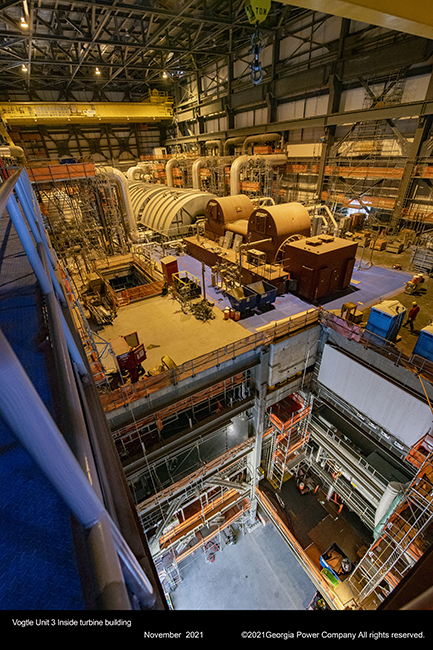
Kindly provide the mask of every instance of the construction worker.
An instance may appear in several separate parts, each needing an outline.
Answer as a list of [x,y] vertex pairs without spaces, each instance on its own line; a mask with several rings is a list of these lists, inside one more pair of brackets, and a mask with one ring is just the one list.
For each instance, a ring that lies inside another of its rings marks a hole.
[[408,314],[408,318],[405,324],[406,327],[409,324],[412,333],[414,330],[414,321],[420,309],[416,302],[412,302],[412,307]]

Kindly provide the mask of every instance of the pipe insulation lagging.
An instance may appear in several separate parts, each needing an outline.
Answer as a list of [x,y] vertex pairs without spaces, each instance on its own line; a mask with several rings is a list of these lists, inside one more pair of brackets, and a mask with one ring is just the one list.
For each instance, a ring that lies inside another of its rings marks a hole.
[[230,147],[233,147],[237,145],[243,145],[243,144],[245,140],[245,136],[240,136],[236,137],[229,138],[224,142],[223,147],[223,154],[224,156],[228,156],[230,151]]
[[261,142],[265,142],[278,141],[282,137],[280,133],[266,133],[262,134],[258,134],[254,136],[250,136],[245,139],[243,143],[242,150],[242,154],[247,154],[249,145],[255,143]]
[[96,174],[106,175],[115,184],[118,189],[123,208],[129,235],[133,242],[140,242],[137,225],[133,213],[129,191],[128,180],[126,176],[119,170],[115,168],[107,166],[95,167]]
[[221,157],[217,156],[209,157],[201,157],[195,160],[192,166],[192,179],[193,189],[200,190],[201,188],[200,170],[208,166],[210,170],[214,165],[215,161],[222,166],[231,165],[232,161],[230,157],[225,156]]
[[379,527],[383,526],[384,523],[402,497],[404,490],[404,485],[398,482],[390,482],[387,486],[380,500],[376,510],[374,523],[375,525],[375,530]]
[[286,154],[259,154],[257,155],[242,155],[236,158],[231,165],[230,174],[230,194],[233,196],[239,194],[240,178],[240,174],[243,167],[249,163],[255,163],[264,162],[274,166],[283,165],[287,162],[287,158]]
[[24,165],[26,164],[26,159],[24,151],[21,147],[15,146],[0,146],[0,158],[5,157],[9,157],[16,158],[19,164]]

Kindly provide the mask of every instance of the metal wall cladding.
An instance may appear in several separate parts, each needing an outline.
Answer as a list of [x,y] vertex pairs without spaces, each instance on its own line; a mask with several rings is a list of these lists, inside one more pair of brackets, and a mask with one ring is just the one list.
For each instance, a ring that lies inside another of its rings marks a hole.
[[410,447],[431,430],[431,412],[429,406],[411,394],[403,390],[378,374],[328,345],[325,344],[318,377],[318,381],[373,422],[378,424],[400,441]]
[[251,199],[246,195],[239,194],[239,195],[216,198],[209,200],[206,206],[205,216],[206,220],[205,230],[206,236],[215,241],[219,240],[219,237],[224,236],[227,224],[235,222],[248,220],[254,209]]
[[289,272],[291,278],[297,281],[297,293],[310,301],[316,301],[348,287],[350,283],[355,261],[357,244],[335,237],[324,235],[320,235],[312,238],[308,238],[286,244],[284,248],[283,264],[285,269]]
[[269,242],[259,243],[256,248],[266,253],[266,258],[268,263],[272,263],[276,261],[280,250],[284,243],[287,239],[297,235],[304,237],[309,237],[311,229],[311,223],[310,216],[306,208],[300,203],[293,202],[277,205],[257,208],[251,215],[248,225],[248,231],[247,240],[250,244],[265,239],[269,239]]

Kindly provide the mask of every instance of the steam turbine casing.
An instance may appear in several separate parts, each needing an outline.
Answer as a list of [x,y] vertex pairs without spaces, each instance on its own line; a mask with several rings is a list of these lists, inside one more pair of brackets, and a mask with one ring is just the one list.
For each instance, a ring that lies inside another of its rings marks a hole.
[[256,208],[251,215],[248,223],[247,242],[250,244],[266,239],[271,240],[267,242],[258,243],[256,248],[266,254],[266,261],[273,264],[277,259],[279,250],[287,239],[298,234],[302,237],[306,237],[310,236],[311,228],[311,221],[309,213],[302,204],[295,202]]

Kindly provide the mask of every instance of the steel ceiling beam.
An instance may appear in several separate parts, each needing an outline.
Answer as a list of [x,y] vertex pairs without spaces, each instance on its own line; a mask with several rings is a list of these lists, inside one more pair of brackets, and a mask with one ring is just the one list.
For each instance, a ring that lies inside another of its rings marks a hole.
[[276,0],[282,4],[295,5],[296,6],[327,14],[338,16],[365,23],[380,26],[388,29],[411,34],[426,38],[433,39],[433,12],[426,5],[425,0],[378,0],[296,0],[293,4],[292,0]]

